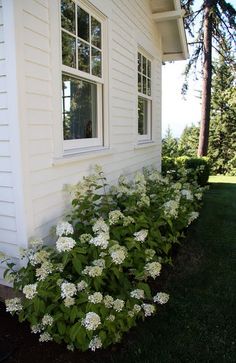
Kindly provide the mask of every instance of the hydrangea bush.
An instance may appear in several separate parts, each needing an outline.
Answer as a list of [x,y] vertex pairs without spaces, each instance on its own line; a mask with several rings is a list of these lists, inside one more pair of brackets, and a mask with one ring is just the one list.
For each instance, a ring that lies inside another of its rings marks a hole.
[[77,348],[84,351],[88,349],[95,350],[120,341],[124,333],[137,323],[138,319],[148,317],[155,313],[157,304],[165,304],[169,298],[168,294],[158,291],[151,291],[150,282],[160,275],[163,264],[171,262],[169,253],[173,244],[178,243],[183,235],[183,231],[197,216],[203,189],[195,183],[190,185],[183,176],[177,183],[153,170],[146,170],[142,173],[137,173],[133,180],[129,182],[124,176],[120,177],[117,185],[109,188],[102,171],[98,166],[95,173],[71,188],[72,202],[72,209],[67,221],[60,222],[56,227],[56,242],[55,247],[44,246],[41,239],[35,238],[30,241],[30,248],[22,253],[25,265],[17,271],[15,265],[6,256],[4,262],[9,265],[5,272],[5,277],[12,281],[15,289],[23,293],[23,298],[6,299],[6,310],[12,314],[17,314],[20,321],[29,320],[32,332],[39,335],[39,342],[46,342],[52,340],[58,343],[64,342],[70,350]]

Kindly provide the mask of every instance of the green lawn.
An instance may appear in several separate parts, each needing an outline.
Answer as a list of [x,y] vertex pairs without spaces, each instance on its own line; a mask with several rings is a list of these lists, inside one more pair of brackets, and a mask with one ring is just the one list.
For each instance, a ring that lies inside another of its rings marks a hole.
[[188,232],[187,239],[181,248],[173,268],[168,275],[163,290],[169,293],[171,297],[167,305],[159,307],[159,314],[141,323],[125,338],[122,351],[111,353],[110,362],[134,363],[161,362],[165,363],[172,362],[206,362],[219,363],[236,361],[236,318],[235,314],[236,256],[236,177],[220,177],[211,177],[211,185],[204,198],[204,206],[197,222],[193,224]]

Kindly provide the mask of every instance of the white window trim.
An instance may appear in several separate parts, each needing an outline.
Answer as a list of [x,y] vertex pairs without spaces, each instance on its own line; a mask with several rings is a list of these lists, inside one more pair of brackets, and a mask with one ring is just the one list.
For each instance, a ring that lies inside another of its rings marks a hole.
[[[101,24],[101,36],[102,47],[101,51],[102,71],[102,77],[98,77],[76,69],[63,65],[61,60],[61,78],[62,74],[66,74],[89,81],[93,81],[97,86],[97,138],[64,140],[64,135],[63,138],[63,148],[64,154],[70,153],[72,149],[73,150],[77,149],[78,152],[83,150],[85,148],[91,148],[105,146],[104,133],[104,124],[103,120],[104,116],[103,114],[104,104],[105,100],[103,96],[104,94],[103,90],[105,83],[105,70],[106,68],[104,63],[106,58],[106,28],[105,24],[107,18],[91,5],[91,6],[83,1],[79,0],[74,0],[77,7],[77,5],[99,21]],[[60,59],[62,59],[62,45],[61,34],[62,30],[61,23],[61,10],[60,12],[60,53],[61,55]],[[63,129],[63,121],[61,116],[62,127]],[[76,19],[76,27],[77,25],[77,17]]]
[[[137,111],[138,109],[138,98],[140,97],[148,101],[148,105],[147,126],[147,134],[143,135],[138,134],[138,111],[137,114],[137,134],[138,144],[146,143],[148,142],[152,142],[152,117],[153,97],[153,81],[152,83],[153,77],[153,57],[149,54],[141,47],[139,46],[137,49],[136,74],[137,72],[137,87],[136,85],[137,93],[137,98],[136,96],[137,102]],[[138,53],[142,54],[145,58],[151,62],[151,96],[138,92],[138,73],[139,75],[138,68]]]
[[[70,156],[74,160],[75,155],[86,157],[87,152],[90,156],[93,152],[95,154],[103,149],[105,151],[109,149],[110,131],[108,122],[110,113],[110,104],[109,102],[111,86],[109,82],[109,77],[111,70],[111,64],[108,56],[109,50],[109,45],[111,45],[111,38],[107,29],[110,27],[109,14],[100,12],[100,7],[96,8],[89,2],[86,0],[80,0],[79,5],[84,7],[89,6],[90,11],[91,11],[98,15],[94,17],[103,18],[103,35],[102,33],[103,49],[102,61],[103,67],[103,103],[101,104],[103,109],[103,116],[102,120],[103,126],[103,146],[98,146],[82,147],[78,146],[75,148],[69,149],[65,149],[64,143],[61,100],[61,92],[62,72],[73,75],[73,68],[64,66],[62,71],[61,50],[61,14],[60,1],[54,1],[50,2],[49,13],[50,18],[51,50],[51,63],[53,66],[51,67],[52,87],[52,114],[53,128],[54,154],[53,161],[66,158],[69,163]],[[91,76],[89,80],[94,81],[93,76]]]

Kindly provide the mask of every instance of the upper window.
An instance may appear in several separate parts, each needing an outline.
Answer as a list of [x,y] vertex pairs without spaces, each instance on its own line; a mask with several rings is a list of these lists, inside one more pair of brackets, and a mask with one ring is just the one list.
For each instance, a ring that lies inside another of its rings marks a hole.
[[103,19],[91,9],[84,5],[80,1],[68,0],[61,0],[61,34],[62,56],[62,110],[64,141],[65,150],[66,149],[95,146],[99,146],[103,145],[103,117],[102,113],[103,105],[103,47]]
[[140,52],[138,52],[138,70],[137,68],[138,74],[138,130],[139,140],[142,141],[151,140],[151,117],[152,101],[151,78],[151,60],[144,55]]

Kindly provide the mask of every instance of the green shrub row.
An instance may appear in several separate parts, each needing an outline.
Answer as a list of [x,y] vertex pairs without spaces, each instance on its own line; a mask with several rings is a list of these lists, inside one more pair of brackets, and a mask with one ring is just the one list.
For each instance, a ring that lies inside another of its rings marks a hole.
[[55,247],[44,246],[41,239],[35,238],[30,241],[30,248],[21,252],[25,265],[18,270],[7,256],[2,256],[2,261],[8,265],[4,277],[12,282],[15,289],[23,293],[23,298],[6,299],[6,310],[12,314],[17,314],[20,321],[29,321],[32,333],[38,334],[41,342],[53,340],[58,343],[66,343],[68,349],[95,350],[119,341],[122,337],[140,318],[144,319],[155,313],[156,304],[165,304],[169,298],[168,293],[152,290],[149,283],[160,275],[163,264],[171,263],[170,251],[173,245],[180,242],[185,228],[197,217],[203,190],[195,181],[191,185],[185,176],[179,177],[178,181],[173,180],[171,176],[164,177],[154,169],[136,174],[133,180],[128,180],[122,176],[116,186],[109,187],[101,169],[96,166],[96,172],[76,185],[70,188],[72,199],[72,209],[67,221],[59,222],[55,229],[56,241]]
[[184,156],[174,158],[168,157],[163,157],[162,162],[162,172],[164,175],[171,174],[175,180],[179,179],[185,174],[189,182],[193,182],[195,181],[201,186],[207,185],[210,173],[210,168],[208,158],[204,157],[200,158],[195,158]]

